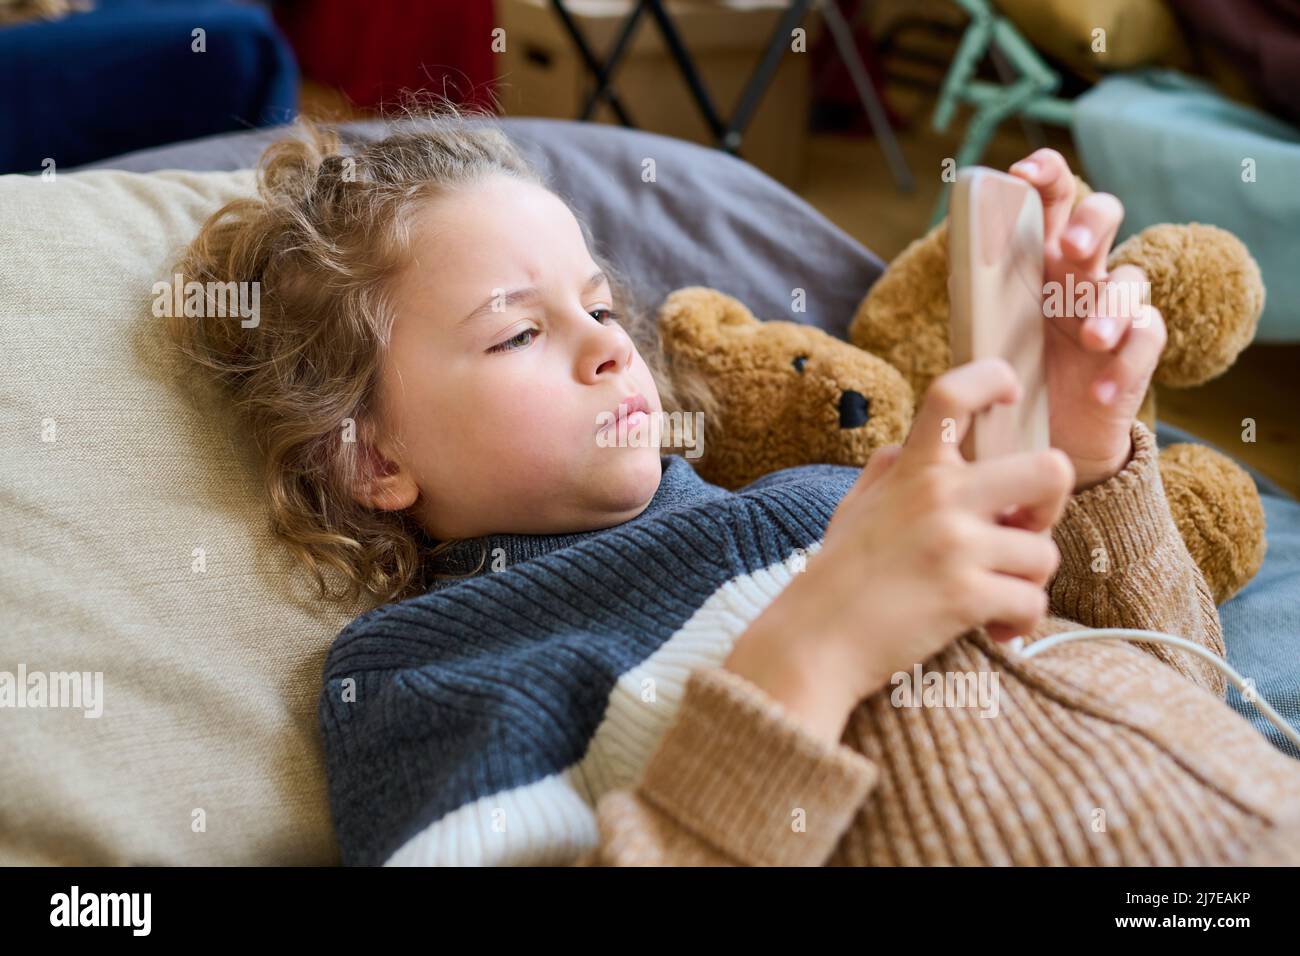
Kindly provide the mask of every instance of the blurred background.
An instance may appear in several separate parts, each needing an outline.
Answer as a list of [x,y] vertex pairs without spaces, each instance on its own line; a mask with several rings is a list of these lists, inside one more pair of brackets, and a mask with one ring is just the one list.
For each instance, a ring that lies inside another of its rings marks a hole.
[[[1269,302],[1256,339],[1226,374],[1194,390],[1160,392],[1159,416],[1237,454],[1295,494],[1300,489],[1300,125],[1300,0],[432,0],[0,0],[0,172],[39,172],[56,159],[62,169],[153,146],[230,131],[286,123],[299,113],[330,120],[381,117],[399,108],[409,91],[427,90],[502,113],[628,125],[725,149],[769,173],[886,261],[935,223],[945,210],[946,169],[975,162],[1002,168],[1043,144],[1058,148],[1093,186],[1118,194],[1129,213],[1121,238],[1157,221],[1222,224],[1244,240],[1264,270]],[[1259,202],[1244,210],[1223,177],[1255,184]],[[1240,440],[1245,415],[1260,422],[1255,443]]]

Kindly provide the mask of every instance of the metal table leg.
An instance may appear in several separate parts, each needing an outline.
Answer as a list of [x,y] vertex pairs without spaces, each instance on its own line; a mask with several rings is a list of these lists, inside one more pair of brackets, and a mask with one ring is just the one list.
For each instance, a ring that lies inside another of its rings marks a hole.
[[879,97],[869,78],[854,41],[852,31],[834,0],[819,0],[818,6],[843,61],[846,65],[875,135],[880,145],[897,186],[904,193],[911,193],[915,186],[910,170],[889,122]]
[[[608,88],[608,71],[596,58],[574,20],[561,0],[552,0],[552,6],[559,17],[562,24],[577,48],[586,67],[598,80],[598,87],[589,104],[584,109],[581,119],[587,119],[594,106],[594,101],[602,96],[606,98],[621,124],[626,127],[636,128],[614,90]],[[639,2],[637,7],[624,29],[630,34],[641,9]]]
[[851,76],[899,189],[909,193],[914,187],[913,179],[876,91],[870,81],[853,41],[852,32],[833,0],[792,0],[776,25],[759,64],[743,88],[729,122],[722,119],[678,31],[661,0],[639,0],[621,27],[611,54],[603,65],[597,60],[561,0],[551,1],[589,70],[595,78],[595,88],[587,98],[578,118],[587,121],[602,97],[610,102],[623,126],[634,126],[610,87],[615,70],[627,52],[643,13],[649,10],[718,147],[733,154],[740,149],[744,133],[779,65],[789,36],[816,2]]

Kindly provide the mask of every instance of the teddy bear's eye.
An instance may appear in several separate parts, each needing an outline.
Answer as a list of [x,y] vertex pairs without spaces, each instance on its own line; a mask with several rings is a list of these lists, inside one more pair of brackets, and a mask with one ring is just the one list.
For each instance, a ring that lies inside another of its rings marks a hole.
[[793,366],[800,374],[804,374],[804,367],[807,360],[808,356],[804,355],[797,355],[792,362]]

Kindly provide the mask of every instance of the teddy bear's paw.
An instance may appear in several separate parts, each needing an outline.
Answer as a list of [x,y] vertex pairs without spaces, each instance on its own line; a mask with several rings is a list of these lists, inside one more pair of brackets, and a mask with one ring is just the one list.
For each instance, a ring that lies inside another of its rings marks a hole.
[[1259,267],[1244,244],[1234,234],[1213,225],[1194,223],[1182,225],[1162,224],[1147,228],[1118,246],[1112,253],[1108,265],[1133,264],[1144,271],[1150,284],[1150,301],[1160,309],[1168,335],[1154,379],[1162,385],[1182,388],[1195,386],[1222,374],[1253,339],[1266,296]]
[[1210,588],[1216,604],[1222,604],[1242,589],[1260,569],[1267,548],[1263,507],[1253,480],[1242,467],[1220,452],[1201,444],[1181,443],[1168,446],[1159,455],[1161,477],[1170,508],[1183,540]]

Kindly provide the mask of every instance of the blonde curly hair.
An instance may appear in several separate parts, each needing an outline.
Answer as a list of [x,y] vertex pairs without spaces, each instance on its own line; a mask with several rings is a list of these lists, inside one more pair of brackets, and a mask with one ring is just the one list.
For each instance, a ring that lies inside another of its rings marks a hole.
[[[458,542],[432,540],[408,511],[380,511],[358,503],[351,492],[371,466],[361,442],[344,439],[344,423],[367,421],[394,317],[386,286],[408,260],[413,215],[442,191],[498,173],[549,188],[487,112],[444,103],[395,125],[384,138],[343,153],[335,130],[301,119],[292,134],[268,147],[258,163],[256,195],[232,200],[208,218],[175,268],[185,283],[259,283],[260,317],[254,328],[235,320],[168,316],[168,333],[184,355],[220,386],[261,453],[272,531],[312,576],[323,599],[352,603],[365,594],[381,604],[422,592],[436,578],[454,576],[438,569],[438,556]],[[616,308],[655,379],[665,411],[702,411],[711,419],[718,406],[699,370],[673,366],[663,352],[653,313],[637,303],[626,278],[599,253],[586,223],[575,212],[594,258],[611,279]]]

